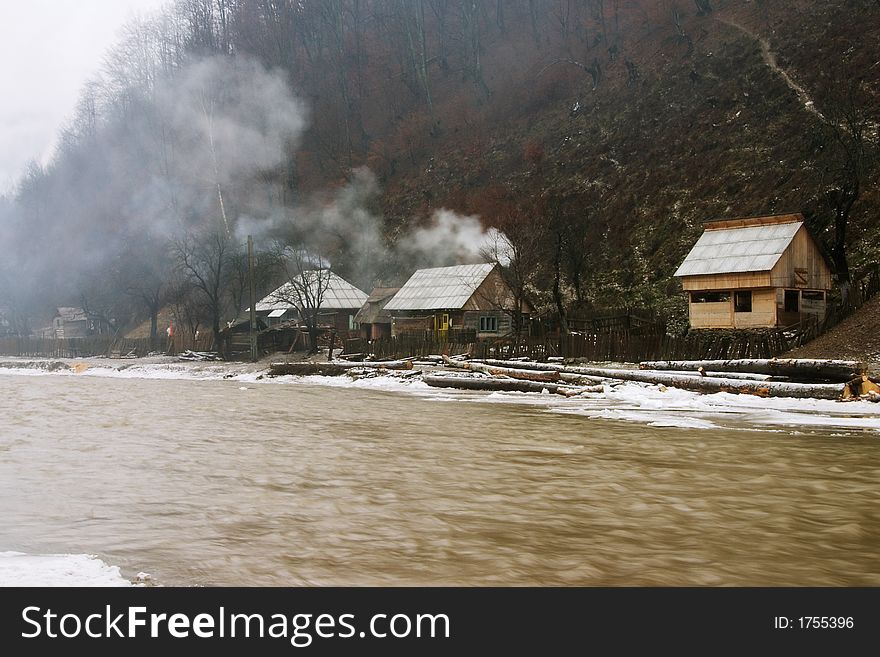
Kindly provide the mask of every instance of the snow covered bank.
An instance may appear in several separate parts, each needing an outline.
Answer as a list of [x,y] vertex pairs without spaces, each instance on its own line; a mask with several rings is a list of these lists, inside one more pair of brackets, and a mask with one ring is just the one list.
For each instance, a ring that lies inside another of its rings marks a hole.
[[267,366],[263,364],[206,362],[198,363],[167,360],[163,362],[93,360],[77,361],[38,361],[22,359],[9,368],[10,360],[0,361],[0,374],[86,376],[134,379],[209,380],[226,380],[247,384],[239,389],[247,390],[254,385],[277,385],[342,387],[413,395],[438,401],[515,404],[539,407],[549,412],[577,415],[590,418],[642,423],[654,426],[703,429],[718,427],[737,429],[762,429],[773,428],[794,433],[805,430],[836,429],[849,432],[862,431],[880,435],[880,404],[863,401],[840,402],[825,400],[785,398],[765,398],[743,394],[718,393],[706,394],[644,383],[628,382],[605,386],[603,392],[566,399],[557,395],[536,393],[500,392],[491,393],[429,387],[418,376],[394,374],[353,378],[346,376],[290,376],[266,377]]
[[109,565],[92,555],[75,554],[41,555],[30,555],[17,552],[0,552],[0,586],[69,587],[83,586],[94,587],[119,587],[132,586],[131,582],[122,577],[118,567]]

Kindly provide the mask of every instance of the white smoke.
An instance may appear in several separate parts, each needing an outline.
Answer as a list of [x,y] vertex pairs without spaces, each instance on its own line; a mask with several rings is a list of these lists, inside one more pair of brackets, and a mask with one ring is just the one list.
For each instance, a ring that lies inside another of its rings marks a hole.
[[398,243],[400,249],[411,254],[420,267],[437,267],[458,264],[468,264],[484,262],[487,254],[494,246],[497,240],[497,231],[493,229],[486,230],[477,215],[462,215],[445,208],[433,211],[429,226],[418,228],[403,236]]
[[170,81],[157,90],[156,103],[160,118],[173,132],[177,149],[174,156],[185,163],[190,173],[203,176],[212,182],[228,185],[262,172],[275,169],[284,163],[288,149],[293,148],[306,126],[305,106],[295,97],[280,73],[268,71],[257,61],[243,57],[232,58],[216,56],[202,59],[187,66]]

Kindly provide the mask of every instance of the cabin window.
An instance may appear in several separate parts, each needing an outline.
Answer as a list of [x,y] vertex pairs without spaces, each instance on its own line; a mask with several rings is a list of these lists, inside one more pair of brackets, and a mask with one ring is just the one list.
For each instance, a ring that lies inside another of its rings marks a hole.
[[818,302],[824,301],[825,292],[821,291],[804,291],[801,293],[803,301]]
[[796,290],[785,290],[784,295],[784,311],[787,313],[795,313],[799,312],[799,292]]
[[498,332],[498,322],[497,317],[493,316],[481,316],[479,319],[479,332]]
[[691,303],[720,303],[729,302],[730,298],[730,291],[713,291],[709,292],[691,292]]
[[745,313],[752,312],[752,291],[736,291],[734,297],[734,311],[740,313]]

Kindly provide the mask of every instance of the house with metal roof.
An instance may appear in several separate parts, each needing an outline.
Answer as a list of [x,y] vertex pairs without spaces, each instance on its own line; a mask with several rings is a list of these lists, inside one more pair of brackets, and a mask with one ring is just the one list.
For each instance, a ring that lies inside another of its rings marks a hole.
[[705,223],[703,233],[675,273],[689,297],[690,328],[735,328],[740,329],[790,326],[803,321],[820,320],[825,317],[827,292],[831,289],[832,274],[826,259],[807,229],[802,214],[777,215],[718,220]]
[[[498,266],[489,263],[417,270],[383,308],[392,316],[391,335],[418,334],[432,334],[440,340],[450,337],[450,332],[474,332],[479,339],[502,336],[511,333],[514,295],[505,281]],[[522,312],[529,315],[532,307],[522,307]]]
[[296,322],[302,320],[302,313],[320,297],[320,302],[317,307],[320,324],[333,326],[340,332],[355,330],[357,326],[354,317],[368,299],[367,294],[329,270],[309,270],[302,273],[295,284],[289,280],[255,304],[256,316],[264,318],[269,326],[291,321]]

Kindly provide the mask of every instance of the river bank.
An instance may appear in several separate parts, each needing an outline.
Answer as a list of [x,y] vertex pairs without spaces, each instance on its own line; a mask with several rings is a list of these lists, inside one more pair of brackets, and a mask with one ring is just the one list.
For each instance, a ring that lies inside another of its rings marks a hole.
[[843,436],[866,432],[870,436],[880,436],[880,404],[863,401],[842,402],[814,399],[765,398],[723,392],[706,394],[635,382],[620,382],[602,386],[601,392],[570,398],[531,392],[487,392],[432,388],[424,383],[421,376],[445,371],[443,366],[422,363],[406,371],[362,372],[339,376],[267,376],[271,359],[253,363],[203,362],[181,361],[173,357],[158,356],[138,359],[42,359],[12,358],[0,359],[0,374],[23,375],[46,375],[160,380],[225,381],[239,384],[241,393],[256,385],[290,385],[361,389],[409,395],[441,401],[460,401],[470,403],[527,405],[551,413],[664,427],[703,429],[719,428],[749,430],[772,428],[792,435],[831,431],[832,435]]

